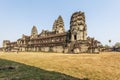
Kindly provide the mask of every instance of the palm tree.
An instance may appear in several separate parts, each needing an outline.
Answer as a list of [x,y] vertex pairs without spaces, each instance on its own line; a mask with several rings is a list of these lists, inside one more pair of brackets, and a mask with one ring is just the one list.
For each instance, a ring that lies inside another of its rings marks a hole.
[[107,41],[109,42],[109,46],[111,47],[110,42],[111,44],[111,40]]

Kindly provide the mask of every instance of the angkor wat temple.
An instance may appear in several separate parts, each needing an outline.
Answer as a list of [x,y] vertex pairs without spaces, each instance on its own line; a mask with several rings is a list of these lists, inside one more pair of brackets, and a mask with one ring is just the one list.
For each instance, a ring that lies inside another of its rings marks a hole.
[[30,36],[23,35],[22,38],[19,39],[15,42],[11,42],[8,40],[4,40],[3,43],[3,50],[6,51],[12,51],[17,50],[23,52],[21,51],[26,51],[28,52],[33,51],[37,52],[41,51],[46,52],[56,52],[73,53],[82,53],[86,52],[88,53],[99,52],[100,50],[101,43],[93,38],[88,37],[87,34],[87,28],[85,19],[85,15],[84,12],[83,12],[79,11],[81,12],[76,12],[71,16],[70,25],[70,29],[67,31],[65,31],[64,26],[64,22],[61,16],[59,16],[57,20],[56,19],[53,25],[52,31],[44,30],[39,34],[38,33],[36,26],[33,26]]

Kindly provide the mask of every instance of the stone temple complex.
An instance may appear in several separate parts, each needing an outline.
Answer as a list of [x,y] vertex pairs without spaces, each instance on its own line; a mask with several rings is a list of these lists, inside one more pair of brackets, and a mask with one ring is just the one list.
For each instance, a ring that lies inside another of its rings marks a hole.
[[25,51],[28,52],[54,52],[71,53],[90,53],[99,52],[100,50],[101,43],[93,38],[88,37],[87,34],[87,27],[85,19],[85,15],[84,12],[79,11],[81,12],[76,12],[72,14],[70,22],[70,29],[67,31],[65,31],[64,26],[64,22],[62,17],[60,15],[55,21],[53,24],[53,26],[52,31],[44,30],[43,29],[41,33],[38,33],[36,26],[33,26],[32,30],[31,31],[31,35],[29,36],[23,35],[22,38],[19,39],[15,42],[11,42],[8,40],[4,40],[3,43],[3,50],[6,51],[12,51],[17,50],[21,52]]

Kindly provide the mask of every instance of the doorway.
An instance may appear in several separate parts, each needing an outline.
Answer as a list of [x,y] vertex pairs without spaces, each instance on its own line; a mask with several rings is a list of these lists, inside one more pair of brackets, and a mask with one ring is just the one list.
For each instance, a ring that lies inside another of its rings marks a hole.
[[77,35],[74,35],[74,40],[77,40]]

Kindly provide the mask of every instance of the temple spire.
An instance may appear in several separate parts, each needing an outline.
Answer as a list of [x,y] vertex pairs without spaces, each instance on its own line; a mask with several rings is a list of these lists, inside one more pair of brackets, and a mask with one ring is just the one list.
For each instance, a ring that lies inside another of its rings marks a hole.
[[38,34],[38,32],[36,26],[33,26],[32,31],[31,29],[31,34],[32,38],[36,37]]
[[82,11],[73,13],[73,15],[71,17],[70,25],[71,37],[71,41],[80,40],[87,40],[87,26],[86,25],[84,12],[80,12]]
[[56,21],[55,19],[55,23],[54,21],[52,32],[53,31],[57,33],[64,33],[65,31],[64,26],[64,22],[61,16],[60,15]]

